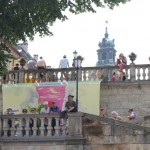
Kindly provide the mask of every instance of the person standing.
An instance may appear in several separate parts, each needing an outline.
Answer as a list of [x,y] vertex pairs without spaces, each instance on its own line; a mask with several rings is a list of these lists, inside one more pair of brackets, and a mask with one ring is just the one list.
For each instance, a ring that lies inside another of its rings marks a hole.
[[[66,68],[69,68],[69,62],[65,54],[63,57],[64,58],[60,60],[59,68],[64,68],[62,69]],[[67,76],[68,78],[66,71],[65,70],[63,71],[64,79],[67,80]]]
[[[40,57],[40,59],[37,63],[37,69],[46,69],[46,63],[44,59],[42,58],[44,57]],[[41,81],[43,81],[43,76],[44,76],[42,71],[40,74]]]
[[65,54],[63,57],[64,58],[60,60],[59,68],[69,68],[69,62]]
[[44,59],[42,58],[44,57],[40,57],[40,59],[37,63],[37,68],[40,69],[45,69],[46,67],[46,63]]

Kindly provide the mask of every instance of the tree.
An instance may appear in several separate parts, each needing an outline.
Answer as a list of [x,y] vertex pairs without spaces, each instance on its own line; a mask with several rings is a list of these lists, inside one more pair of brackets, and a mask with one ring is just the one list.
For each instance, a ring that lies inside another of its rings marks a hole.
[[[112,9],[113,9],[114,6],[118,6],[121,3],[125,3],[131,0],[76,0],[0,0],[0,38],[3,38],[5,42],[6,41],[12,44],[16,44],[19,40],[26,41],[28,37],[31,40],[33,40],[36,33],[39,33],[39,36],[52,35],[52,34],[49,29],[57,19],[64,21],[68,18],[65,14],[65,10],[69,10],[72,13],[77,14],[85,12],[96,12],[94,8],[107,6]],[[0,51],[3,48],[1,47]]]

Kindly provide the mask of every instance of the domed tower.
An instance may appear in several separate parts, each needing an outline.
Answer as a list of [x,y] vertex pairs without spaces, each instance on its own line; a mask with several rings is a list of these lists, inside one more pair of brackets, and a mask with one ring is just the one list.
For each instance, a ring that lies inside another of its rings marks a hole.
[[114,47],[115,47],[114,39],[112,40],[111,41],[108,37],[109,35],[107,29],[107,23],[108,23],[106,20],[106,30],[104,35],[104,39],[103,37],[101,42],[99,42],[98,46],[100,47],[97,51],[98,59],[98,63],[97,61],[96,66],[113,66],[115,65],[115,61],[116,51]]

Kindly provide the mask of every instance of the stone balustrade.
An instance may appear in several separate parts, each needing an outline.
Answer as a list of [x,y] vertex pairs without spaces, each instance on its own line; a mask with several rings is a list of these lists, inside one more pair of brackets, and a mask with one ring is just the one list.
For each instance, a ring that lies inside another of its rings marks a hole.
[[[82,119],[81,119],[83,114],[81,113],[68,113],[68,119],[64,125],[61,125],[60,122],[60,118],[59,114],[30,114],[10,115],[1,115],[0,126],[0,135],[1,135],[0,139],[11,139],[15,138],[20,139],[27,139],[29,140],[34,138],[35,139],[48,138],[69,137],[71,136],[82,137]],[[55,123],[54,130],[52,124],[52,119],[55,119]]]
[[[6,77],[2,76],[0,78],[0,82],[1,84],[6,83],[6,84],[23,83],[30,83],[43,82],[47,82],[64,81],[62,80],[71,81],[75,81],[76,79],[77,68],[70,68],[62,69],[58,68],[54,69],[50,68],[52,69],[34,70],[27,70],[21,69],[18,71],[8,71],[8,73],[4,76]],[[78,73],[78,80],[82,81],[95,80],[103,80],[103,82],[107,82],[111,81],[111,79],[113,72],[117,72],[116,73],[117,76],[121,76],[119,72],[118,71],[118,67],[116,66],[106,66],[104,67],[85,67],[79,68]],[[124,70],[126,77],[126,81],[146,80],[150,80],[150,64],[134,65],[136,64],[132,63],[129,65],[125,66]]]

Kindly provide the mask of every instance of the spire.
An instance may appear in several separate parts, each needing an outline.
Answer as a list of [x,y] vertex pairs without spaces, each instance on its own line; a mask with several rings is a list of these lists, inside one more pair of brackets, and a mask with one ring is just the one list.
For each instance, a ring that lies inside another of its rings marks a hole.
[[105,24],[106,22],[106,26],[105,31],[106,29],[105,34],[105,38],[108,38],[107,25],[108,21],[106,19]]

